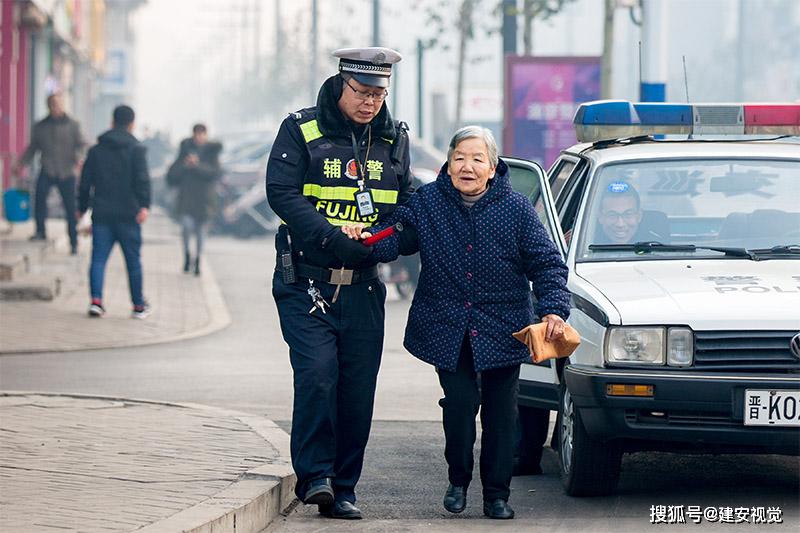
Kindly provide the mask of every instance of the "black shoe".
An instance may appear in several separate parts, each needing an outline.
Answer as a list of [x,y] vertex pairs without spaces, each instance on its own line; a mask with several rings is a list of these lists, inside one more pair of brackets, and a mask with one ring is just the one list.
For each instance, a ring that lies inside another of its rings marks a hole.
[[329,518],[355,520],[362,519],[361,511],[353,503],[343,500],[341,501],[336,501],[332,504],[324,505],[319,505],[319,513]]
[[304,501],[305,504],[314,504],[322,506],[332,505],[334,500],[331,478],[320,478],[310,482],[305,494]]
[[514,511],[505,500],[499,498],[491,501],[484,500],[484,515],[493,519],[514,519]]
[[46,240],[46,239],[45,235],[39,234],[38,233],[33,235],[28,239],[31,241],[41,241]]
[[184,259],[183,273],[189,273],[190,271],[191,263],[191,259],[189,254],[185,254]]
[[457,487],[450,484],[443,499],[443,505],[446,510],[454,514],[461,513],[466,507],[466,487]]
[[72,245],[70,251],[70,255],[77,255],[77,245]]
[[200,274],[200,258],[198,257],[195,261],[194,270],[194,274],[195,276],[199,276]]

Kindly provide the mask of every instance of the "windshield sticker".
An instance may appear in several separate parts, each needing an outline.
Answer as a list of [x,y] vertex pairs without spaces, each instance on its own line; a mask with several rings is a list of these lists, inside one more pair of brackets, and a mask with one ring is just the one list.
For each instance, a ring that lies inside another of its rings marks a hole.
[[762,280],[756,276],[705,276],[700,279],[705,281],[714,283],[714,289],[719,293],[731,293],[735,292],[758,293],[766,293],[770,292],[783,293],[800,293],[800,276],[791,276],[799,284],[795,287],[785,286],[767,286],[759,284]]
[[621,182],[611,182],[607,188],[608,192],[615,193],[623,193],[628,191],[630,187],[629,183]]

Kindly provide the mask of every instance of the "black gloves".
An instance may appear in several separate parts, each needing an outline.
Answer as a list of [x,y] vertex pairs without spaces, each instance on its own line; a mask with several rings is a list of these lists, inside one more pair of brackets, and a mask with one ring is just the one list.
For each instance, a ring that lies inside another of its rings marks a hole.
[[372,246],[366,246],[360,242],[352,239],[340,231],[337,231],[331,238],[327,247],[331,249],[336,257],[342,261],[347,266],[355,266],[369,256],[372,251]]

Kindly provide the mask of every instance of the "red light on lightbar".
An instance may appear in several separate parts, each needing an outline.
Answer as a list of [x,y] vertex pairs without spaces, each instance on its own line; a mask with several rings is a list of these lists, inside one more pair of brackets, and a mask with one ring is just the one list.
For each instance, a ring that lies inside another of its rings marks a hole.
[[800,104],[752,104],[744,106],[745,133],[754,133],[786,135],[800,135]]

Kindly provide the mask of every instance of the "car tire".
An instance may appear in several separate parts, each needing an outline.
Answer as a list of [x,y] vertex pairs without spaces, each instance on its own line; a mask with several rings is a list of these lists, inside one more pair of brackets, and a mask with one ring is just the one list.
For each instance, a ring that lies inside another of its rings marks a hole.
[[615,490],[619,479],[622,453],[619,444],[612,442],[604,442],[590,437],[585,428],[579,410],[575,408],[566,384],[562,379],[560,398],[560,405],[557,430],[559,435],[558,444],[559,460],[562,482],[566,493],[571,496],[599,496],[612,494]]

